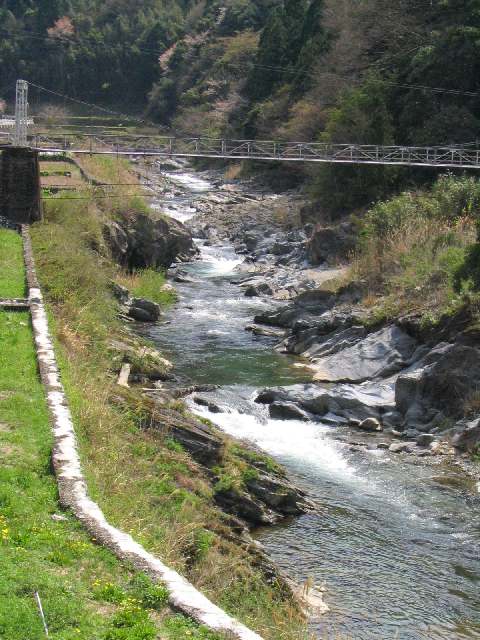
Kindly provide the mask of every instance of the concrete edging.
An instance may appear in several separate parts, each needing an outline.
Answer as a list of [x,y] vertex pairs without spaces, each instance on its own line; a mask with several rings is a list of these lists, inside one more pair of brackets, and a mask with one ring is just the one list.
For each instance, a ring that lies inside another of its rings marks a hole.
[[70,508],[86,529],[98,542],[109,549],[120,559],[130,561],[135,568],[149,574],[153,580],[164,584],[170,594],[169,603],[199,623],[215,631],[224,633],[235,640],[263,640],[260,636],[230,616],[214,604],[178,573],[168,568],[157,558],[148,552],[129,535],[109,524],[99,506],[89,498],[86,482],[82,472],[73,422],[56,362],[53,344],[49,333],[48,320],[39,284],[37,278],[28,227],[24,225],[21,230],[23,239],[29,298],[34,336],[41,379],[45,387],[54,437],[54,444],[52,456],[58,487],[60,503],[66,508]]

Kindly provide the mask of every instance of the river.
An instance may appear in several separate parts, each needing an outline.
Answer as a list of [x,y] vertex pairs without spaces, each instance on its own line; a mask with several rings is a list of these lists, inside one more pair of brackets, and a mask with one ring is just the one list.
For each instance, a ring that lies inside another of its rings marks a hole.
[[[276,526],[255,531],[255,535],[282,570],[300,583],[312,576],[317,585],[325,585],[329,613],[311,623],[312,633],[319,638],[366,640],[448,640],[480,638],[480,499],[475,487],[457,470],[442,463],[421,461],[377,450],[353,451],[340,437],[344,429],[311,422],[270,420],[264,407],[253,402],[257,390],[263,386],[290,385],[306,380],[306,371],[272,349],[276,340],[251,335],[244,328],[260,310],[272,306],[272,301],[245,297],[242,290],[231,282],[241,261],[229,245],[207,246],[200,240],[201,260],[180,267],[194,281],[176,285],[180,301],[168,314],[167,322],[150,328],[149,337],[176,362],[176,375],[190,382],[222,385],[210,397],[225,410],[218,414],[191,403],[191,409],[213,421],[230,435],[250,440],[283,463],[293,478],[318,502],[319,510]],[[170,173],[169,178],[189,191],[192,198],[213,188],[205,179],[184,172]],[[184,222],[196,212],[191,206],[174,200],[166,213]]]

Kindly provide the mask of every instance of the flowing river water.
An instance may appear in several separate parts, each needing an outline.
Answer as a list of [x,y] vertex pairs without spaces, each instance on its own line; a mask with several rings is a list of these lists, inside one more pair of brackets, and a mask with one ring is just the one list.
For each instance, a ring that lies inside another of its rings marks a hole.
[[[178,284],[179,302],[168,314],[167,322],[149,329],[149,337],[176,362],[176,375],[190,382],[221,385],[220,389],[210,394],[213,401],[224,409],[223,413],[210,413],[208,408],[190,404],[197,413],[209,418],[232,436],[251,441],[284,464],[295,481],[320,505],[317,511],[255,532],[255,536],[282,570],[300,583],[312,576],[318,586],[324,583],[330,612],[311,623],[312,633],[319,638],[366,640],[448,640],[480,638],[480,499],[476,488],[456,469],[442,464],[416,460],[375,450],[355,451],[337,437],[345,427],[332,427],[317,423],[270,420],[264,407],[253,402],[257,390],[267,386],[296,384],[307,380],[305,370],[294,366],[295,361],[273,351],[274,341],[244,331],[254,315],[273,303],[257,298],[246,298],[240,288],[231,282],[241,261],[230,245],[207,246],[200,240],[201,260],[180,267],[194,281]],[[194,195],[211,190],[210,183],[183,172],[168,176]],[[173,200],[166,213],[184,222],[196,212],[191,206]]]

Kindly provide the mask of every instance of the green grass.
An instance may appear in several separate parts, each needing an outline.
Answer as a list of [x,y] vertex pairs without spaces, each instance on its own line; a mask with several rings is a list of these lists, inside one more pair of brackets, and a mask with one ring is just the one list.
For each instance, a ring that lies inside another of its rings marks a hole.
[[143,270],[138,270],[130,274],[125,274],[116,278],[117,281],[128,289],[134,297],[149,299],[163,306],[167,306],[175,302],[176,298],[175,292],[171,290],[164,290],[166,283],[165,274],[153,269],[145,269]]
[[[42,624],[34,597],[35,591],[40,594],[51,638],[55,640],[69,640],[76,638],[87,640],[151,640],[171,637],[171,629],[175,628],[175,638],[206,640],[215,640],[218,636],[186,619],[171,615],[167,605],[167,594],[164,587],[153,584],[147,576],[137,573],[117,560],[112,554],[94,543],[70,513],[62,513],[59,507],[56,483],[51,468],[52,436],[43,388],[39,380],[29,313],[9,313],[0,311],[0,474],[0,637],[4,640],[37,640],[45,637]],[[0,230],[0,240],[4,248],[8,237],[10,251],[1,255],[0,272],[4,273],[5,263],[17,265],[17,272],[13,271],[17,288],[23,281],[21,244],[13,232]],[[5,288],[2,282],[1,297]]]
[[24,297],[26,292],[25,289],[25,283],[21,236],[13,230],[0,229],[0,297],[5,298]]

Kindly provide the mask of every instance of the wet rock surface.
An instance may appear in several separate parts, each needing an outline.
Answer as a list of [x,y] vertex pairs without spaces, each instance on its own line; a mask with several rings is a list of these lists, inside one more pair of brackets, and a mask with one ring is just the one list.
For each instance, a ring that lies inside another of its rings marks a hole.
[[188,260],[196,256],[198,252],[190,232],[182,223],[165,217],[159,214],[143,214],[136,212],[121,215],[117,221],[110,220],[104,224],[103,232],[105,240],[110,249],[115,260],[121,265],[131,269],[138,268],[168,268],[176,261]]
[[[385,378],[399,371],[405,367],[415,351],[418,343],[396,326],[391,326],[369,335],[364,338],[356,339],[352,330],[349,331],[347,336],[342,332],[336,336],[337,340],[327,346],[335,353],[322,357],[319,347],[310,359],[315,363],[315,372],[314,380],[321,382],[359,382],[379,378]],[[356,332],[359,338],[362,334],[362,330]]]

